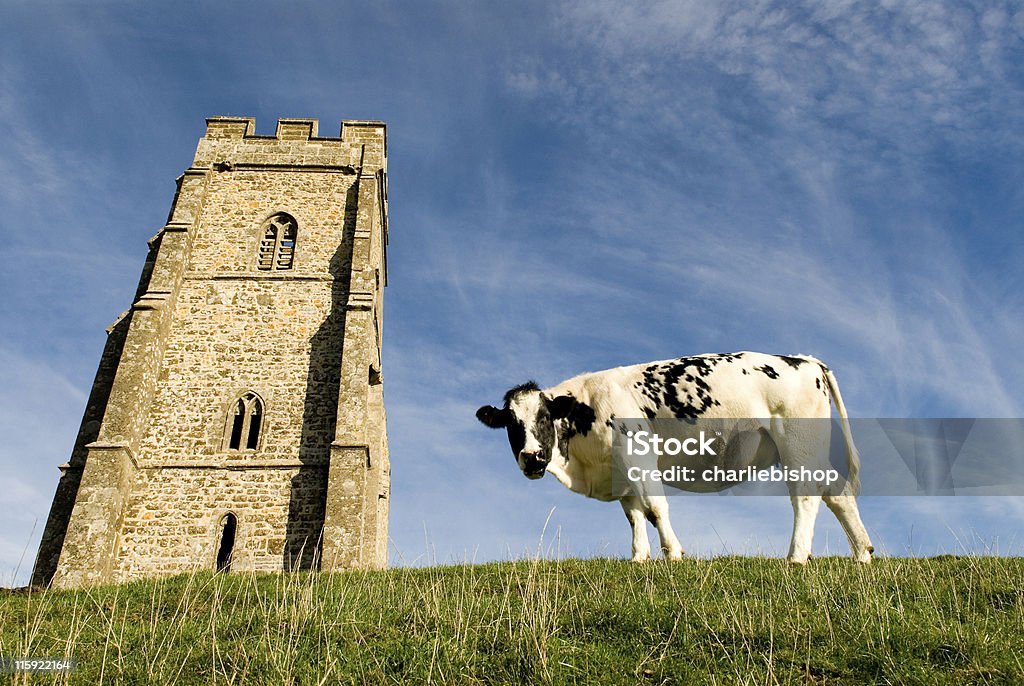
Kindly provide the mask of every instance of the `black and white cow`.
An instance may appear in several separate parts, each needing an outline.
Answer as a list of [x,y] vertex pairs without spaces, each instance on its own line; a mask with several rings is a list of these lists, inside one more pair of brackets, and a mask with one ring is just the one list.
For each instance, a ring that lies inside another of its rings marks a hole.
[[[855,561],[869,563],[873,549],[854,498],[858,484],[859,456],[853,443],[846,412],[835,376],[824,363],[812,357],[769,355],[750,351],[725,354],[707,354],[623,367],[581,375],[544,390],[531,381],[506,392],[503,407],[481,406],[476,417],[490,428],[505,428],[520,470],[530,479],[539,479],[548,471],[570,490],[604,501],[619,499],[632,528],[632,560],[641,562],[651,557],[645,519],[656,527],[664,554],[669,559],[681,559],[683,551],[670,522],[666,497],[655,493],[617,494],[613,486],[613,446],[616,418],[695,419],[764,418],[762,433],[773,442],[774,458],[785,467],[797,467],[814,461],[801,438],[807,419],[827,419],[831,417],[830,397],[835,404],[847,447],[848,477],[840,494],[803,494],[789,488],[794,512],[794,528],[787,560],[802,565],[810,558],[814,524],[822,499],[838,518],[848,538]],[[830,421],[817,423],[830,429]]]

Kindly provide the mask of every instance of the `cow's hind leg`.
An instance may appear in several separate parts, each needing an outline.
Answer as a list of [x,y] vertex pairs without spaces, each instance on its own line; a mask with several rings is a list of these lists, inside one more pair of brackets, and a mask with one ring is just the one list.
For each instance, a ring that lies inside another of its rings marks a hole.
[[640,497],[636,496],[624,496],[619,500],[632,529],[632,562],[643,562],[650,559],[650,547],[646,527],[645,508]]
[[[819,420],[798,420],[779,422],[773,419],[772,426],[773,436],[779,449],[781,465],[788,470],[814,470],[828,466],[827,459],[830,433],[826,429],[827,425]],[[797,481],[789,481],[788,486],[794,513],[794,523],[791,543],[787,561],[793,564],[803,565],[810,559],[815,521],[823,498],[813,485]]]
[[826,504],[835,515],[843,527],[849,542],[854,559],[861,563],[871,563],[873,548],[869,537],[859,515],[859,509],[853,496],[849,495],[827,495],[823,497]]
[[683,549],[672,527],[669,515],[669,510],[665,496],[650,497],[646,513],[647,519],[657,528],[663,553],[666,559],[673,560],[683,559]]
[[791,499],[794,511],[794,524],[790,549],[786,560],[793,564],[804,565],[810,557],[815,522],[821,501],[821,496],[803,495],[792,494]]

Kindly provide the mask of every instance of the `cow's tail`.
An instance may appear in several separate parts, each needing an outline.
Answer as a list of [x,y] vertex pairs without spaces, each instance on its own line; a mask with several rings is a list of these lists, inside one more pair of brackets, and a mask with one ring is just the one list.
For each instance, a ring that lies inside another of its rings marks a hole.
[[840,424],[846,444],[847,449],[848,475],[847,490],[850,495],[856,495],[860,486],[859,474],[860,468],[860,458],[859,453],[854,443],[848,416],[839,388],[838,383],[834,375],[827,365],[820,363],[821,368],[840,419]]

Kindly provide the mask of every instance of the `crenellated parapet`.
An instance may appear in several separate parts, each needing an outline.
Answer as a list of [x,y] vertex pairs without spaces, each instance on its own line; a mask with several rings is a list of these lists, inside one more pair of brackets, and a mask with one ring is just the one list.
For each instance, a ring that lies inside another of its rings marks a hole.
[[255,119],[248,117],[212,117],[207,119],[207,132],[199,142],[193,164],[193,169],[213,169],[217,171],[229,171],[235,169],[281,168],[316,169],[356,173],[386,169],[386,124],[378,121],[348,120],[342,121],[338,137],[327,137],[318,135],[318,120],[299,118],[279,119],[274,136],[259,135],[255,133]]

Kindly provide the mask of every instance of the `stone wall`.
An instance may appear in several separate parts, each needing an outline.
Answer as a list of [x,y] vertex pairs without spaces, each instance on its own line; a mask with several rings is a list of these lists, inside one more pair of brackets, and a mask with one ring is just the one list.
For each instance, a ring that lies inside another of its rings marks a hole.
[[238,524],[231,566],[232,571],[276,571],[311,567],[318,550],[320,529],[324,519],[326,464],[316,468],[258,469],[227,470],[219,469],[175,469],[143,470],[128,508],[118,558],[117,580],[125,580],[147,575],[175,573],[194,568],[214,569],[220,539],[222,518],[229,512],[236,514]]
[[[152,243],[135,303],[112,333],[68,473],[62,478],[37,562],[35,582],[71,586],[214,566],[226,514],[238,519],[231,569],[270,570],[318,567],[321,545],[325,552],[323,567],[385,565],[390,472],[382,391],[380,350],[387,235],[385,128],[380,122],[343,122],[340,138],[318,138],[316,120],[279,120],[276,137],[255,136],[253,119],[224,117],[208,120],[207,134],[199,142],[193,166],[182,175],[167,225]],[[296,220],[297,236],[291,270],[259,271],[256,258],[268,217],[283,211]],[[250,391],[263,401],[260,438],[256,449],[231,449],[228,440],[236,399]],[[350,485],[343,498],[331,499],[332,481]]]

